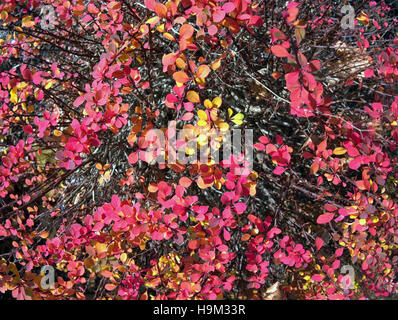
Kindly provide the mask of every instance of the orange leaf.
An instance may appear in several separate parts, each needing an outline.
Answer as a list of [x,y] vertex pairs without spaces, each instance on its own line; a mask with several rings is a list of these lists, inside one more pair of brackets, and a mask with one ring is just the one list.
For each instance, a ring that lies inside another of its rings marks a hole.
[[162,63],[164,66],[168,66],[174,64],[174,62],[175,62],[177,58],[177,54],[175,53],[171,53],[164,55],[162,58]]
[[154,8],[154,10],[158,16],[162,18],[166,18],[167,14],[167,7],[164,5],[160,3],[155,3]]
[[193,103],[197,103],[201,101],[200,100],[198,93],[194,91],[188,91],[187,95],[187,99],[191,102]]
[[333,154],[338,155],[342,155],[346,153],[348,151],[344,148],[342,147],[338,147],[334,149]]
[[189,24],[186,24],[182,25],[179,31],[180,35],[180,40],[183,39],[187,39],[191,38],[194,32],[194,28],[190,25]]
[[45,231],[43,231],[38,235],[42,238],[45,239],[49,236],[49,232]]
[[116,285],[114,284],[109,283],[105,285],[105,289],[109,291],[111,291],[115,289],[116,287]]
[[196,77],[201,78],[206,78],[210,72],[210,70],[209,66],[205,65],[200,65],[202,66],[199,66],[196,72]]
[[183,177],[179,180],[179,184],[184,187],[187,188],[191,185],[192,181],[187,177]]
[[327,139],[324,140],[319,144],[317,149],[317,153],[321,153],[322,152],[326,149],[327,145]]
[[187,74],[183,71],[178,71],[173,74],[173,77],[176,82],[184,84],[185,82],[189,81],[189,78]]
[[311,174],[315,174],[319,169],[319,165],[318,162],[315,162],[311,165],[310,170]]
[[156,184],[152,183],[150,185],[149,183],[148,190],[149,192],[154,193],[158,191],[158,188]]
[[252,235],[245,233],[247,234],[243,234],[241,238],[241,242],[242,240],[244,242],[249,240],[251,236]]
[[101,275],[107,278],[109,278],[113,275],[112,272],[111,272],[107,270],[102,270],[100,273]]

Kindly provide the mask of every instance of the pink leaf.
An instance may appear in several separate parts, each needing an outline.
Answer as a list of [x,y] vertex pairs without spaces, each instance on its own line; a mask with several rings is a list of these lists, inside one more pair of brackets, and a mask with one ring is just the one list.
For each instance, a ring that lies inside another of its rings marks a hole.
[[227,13],[229,13],[235,10],[235,8],[236,8],[234,3],[232,2],[229,2],[225,3],[222,7],[223,11]]
[[319,282],[322,281],[322,278],[323,280],[324,276],[320,274],[317,274],[313,275],[311,279],[315,282]]
[[246,210],[247,206],[245,203],[239,202],[237,203],[234,204],[234,205],[238,214],[241,214]]
[[374,74],[373,69],[366,69],[364,72],[364,74],[365,78],[369,78],[373,77]]
[[332,205],[328,203],[324,205],[325,210],[332,212],[336,211],[337,209],[338,208],[334,205]]
[[135,151],[137,152],[133,152],[129,155],[128,160],[128,161],[130,164],[134,164],[138,161],[139,157],[139,151]]
[[74,101],[73,106],[77,107],[81,105],[85,100],[85,98],[83,94],[82,96],[80,96]]
[[275,168],[273,172],[274,174],[279,175],[280,175],[285,172],[287,168],[282,167],[280,166],[279,166]]

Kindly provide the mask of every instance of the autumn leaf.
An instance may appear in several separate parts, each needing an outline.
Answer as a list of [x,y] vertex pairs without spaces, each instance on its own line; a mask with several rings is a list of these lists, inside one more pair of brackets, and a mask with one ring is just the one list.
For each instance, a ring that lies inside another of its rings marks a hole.
[[174,79],[177,83],[182,85],[183,84],[190,80],[187,74],[183,71],[178,71],[173,74],[173,77]]
[[167,16],[167,7],[165,5],[161,3],[155,2],[154,6],[154,10],[158,16],[162,18],[166,18]]
[[279,45],[274,45],[276,46],[272,46],[271,49],[272,53],[277,57],[281,57],[279,58],[285,57],[289,57],[290,55],[288,51],[283,46]]
[[338,155],[342,155],[346,153],[348,151],[344,148],[342,147],[338,147],[333,150],[333,154]]
[[317,223],[320,224],[325,224],[329,222],[333,219],[335,214],[332,212],[327,212],[321,215],[317,218]]
[[188,101],[193,102],[191,103],[196,103],[200,102],[200,100],[199,96],[197,92],[191,90],[187,92],[187,97]]
[[205,78],[209,75],[210,71],[210,70],[209,66],[205,65],[200,65],[197,70],[196,73],[196,77],[201,78]]

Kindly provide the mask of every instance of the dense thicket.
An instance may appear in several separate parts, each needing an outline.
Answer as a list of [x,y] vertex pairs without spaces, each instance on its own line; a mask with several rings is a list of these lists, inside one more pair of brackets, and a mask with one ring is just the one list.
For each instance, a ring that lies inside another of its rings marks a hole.
[[[380,1],[358,1],[341,13],[345,1],[181,0],[160,1],[6,0],[0,3],[0,149],[3,154],[0,166],[0,291],[4,297],[23,299],[353,299],[392,297],[397,293],[398,227],[397,185],[398,49],[396,6]],[[187,157],[199,150],[222,149],[230,132],[252,132],[254,149],[253,162],[243,162],[236,154],[221,161],[172,162],[173,151],[182,150]],[[45,264],[55,268],[55,288],[43,289],[41,269]],[[182,138],[175,133],[185,128],[190,135]],[[154,148],[164,136],[163,148]],[[161,129],[156,139],[152,129]]]

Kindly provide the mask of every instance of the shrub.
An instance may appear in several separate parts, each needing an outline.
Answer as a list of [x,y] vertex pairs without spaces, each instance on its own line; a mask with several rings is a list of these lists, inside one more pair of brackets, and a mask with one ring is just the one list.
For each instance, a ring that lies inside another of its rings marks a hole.
[[[398,103],[397,86],[398,74],[396,12],[383,1],[356,1],[354,6],[341,9],[344,1],[259,1],[241,0],[219,1],[197,0],[144,1],[50,0],[4,1],[0,5],[1,36],[0,117],[2,161],[0,165],[0,292],[18,299],[363,299],[394,297],[397,292],[398,228],[397,183]],[[43,282],[43,266],[51,266],[55,273],[55,285],[49,289]],[[245,152],[230,148],[239,132],[244,138]]]

